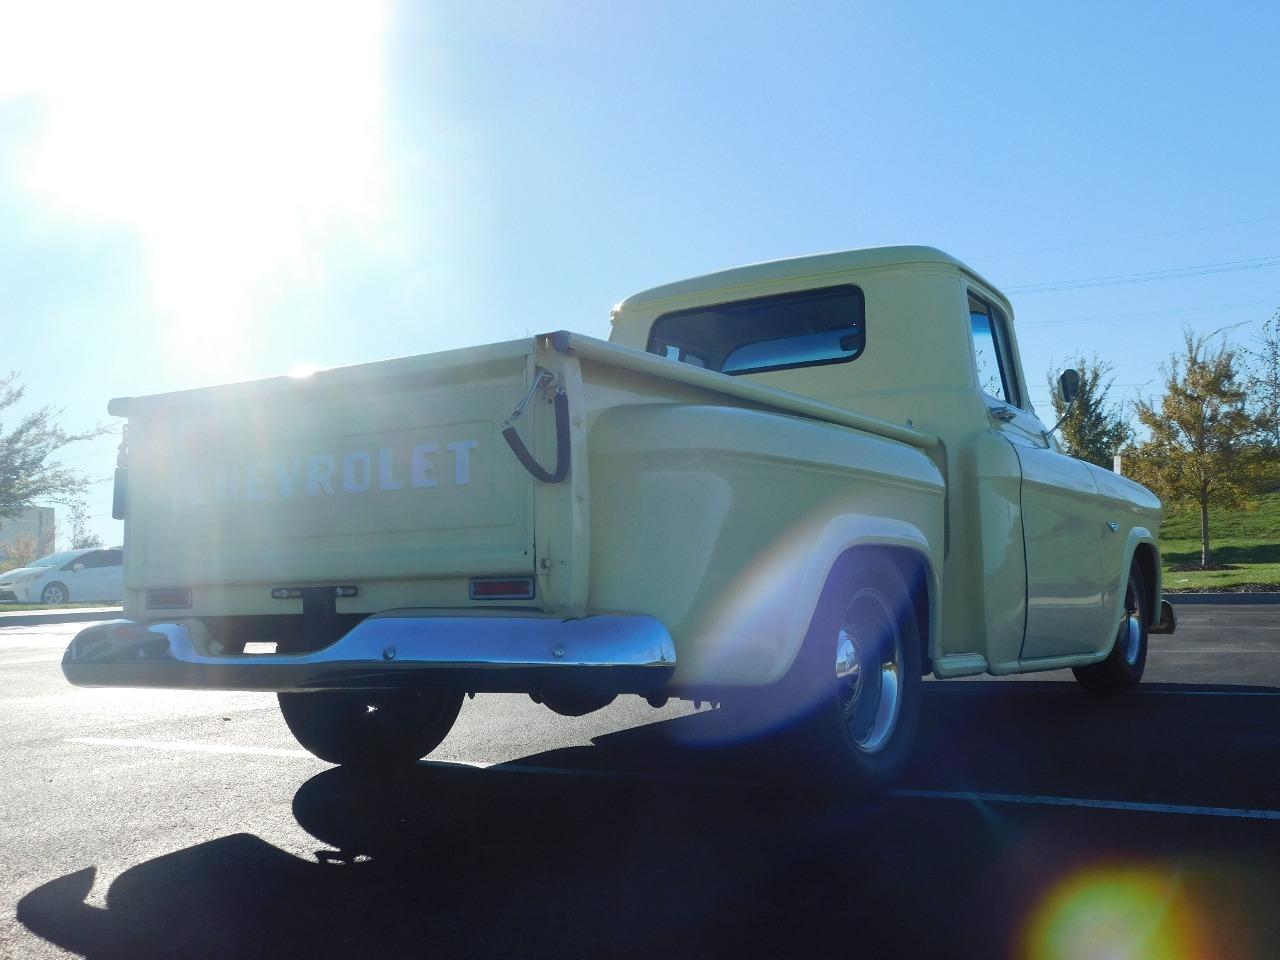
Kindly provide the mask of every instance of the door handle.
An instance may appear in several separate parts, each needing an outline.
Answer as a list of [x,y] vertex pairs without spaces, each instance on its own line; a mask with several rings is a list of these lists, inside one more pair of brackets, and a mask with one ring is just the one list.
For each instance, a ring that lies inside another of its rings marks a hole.
[[1005,406],[994,406],[988,408],[990,416],[1004,423],[1012,422],[1015,418],[1016,414],[1014,410]]

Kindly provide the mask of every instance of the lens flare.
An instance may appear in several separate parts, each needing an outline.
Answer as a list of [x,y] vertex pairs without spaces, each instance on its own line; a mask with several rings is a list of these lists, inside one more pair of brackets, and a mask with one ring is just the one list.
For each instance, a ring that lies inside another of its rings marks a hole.
[[1190,895],[1178,871],[1153,865],[1112,864],[1091,867],[1068,876],[1042,900],[1026,926],[1020,955],[1031,960],[1202,960],[1216,955],[1208,940],[1203,914]]

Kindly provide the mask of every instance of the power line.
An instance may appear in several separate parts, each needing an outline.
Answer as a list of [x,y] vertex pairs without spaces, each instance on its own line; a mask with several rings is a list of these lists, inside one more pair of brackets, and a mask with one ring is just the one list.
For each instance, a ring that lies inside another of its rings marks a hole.
[[1095,315],[1056,320],[1016,322],[1014,327],[1021,329],[1030,327],[1061,326],[1079,324],[1088,324],[1131,319],[1151,319],[1163,317],[1241,309],[1263,306],[1270,306],[1280,300],[1279,295],[1277,298],[1229,303],[1126,313]]
[[1280,266],[1280,254],[1237,261],[1229,261],[1131,274],[1112,275],[1063,281],[1046,281],[1005,288],[1005,292],[1027,295],[1113,285],[1131,284],[1173,279],[1204,276],[1223,273]]
[[1087,241],[1063,245],[982,255],[970,258],[977,261],[1052,252],[1057,252],[1132,241],[1180,235],[1217,229],[1268,222],[1280,221],[1280,215],[1263,217],[1185,228],[1174,230]]

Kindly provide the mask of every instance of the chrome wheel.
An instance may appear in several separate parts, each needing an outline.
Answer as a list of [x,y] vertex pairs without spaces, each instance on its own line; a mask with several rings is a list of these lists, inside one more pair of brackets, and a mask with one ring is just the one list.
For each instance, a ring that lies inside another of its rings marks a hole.
[[845,610],[838,629],[835,664],[841,718],[849,738],[858,749],[867,753],[877,753],[891,740],[901,712],[903,677],[903,645],[895,614],[884,595],[876,588],[864,588],[854,596]]
[[1110,643],[1110,649],[1105,659],[1085,666],[1072,668],[1076,679],[1090,692],[1102,694],[1118,693],[1131,689],[1139,683],[1143,675],[1148,651],[1147,620],[1149,614],[1143,600],[1146,595],[1140,568],[1135,560],[1129,571],[1122,613]]
[[1126,594],[1125,603],[1125,613],[1122,619],[1116,641],[1124,652],[1125,662],[1130,666],[1135,666],[1141,653],[1143,632],[1141,608],[1136,597],[1130,589]]

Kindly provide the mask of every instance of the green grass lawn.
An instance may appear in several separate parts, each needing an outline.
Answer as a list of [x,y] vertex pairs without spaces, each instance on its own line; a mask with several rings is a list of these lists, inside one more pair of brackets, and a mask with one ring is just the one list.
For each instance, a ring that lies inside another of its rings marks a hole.
[[1213,563],[1226,565],[1229,569],[1201,571],[1173,571],[1172,566],[1199,563],[1201,546],[1198,508],[1167,509],[1161,532],[1161,548],[1164,567],[1164,587],[1166,591],[1194,589],[1238,589],[1247,585],[1256,585],[1280,591],[1280,492],[1257,497],[1252,509],[1230,511],[1217,509],[1210,511],[1210,542]]

